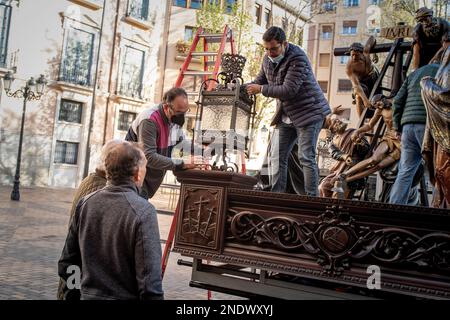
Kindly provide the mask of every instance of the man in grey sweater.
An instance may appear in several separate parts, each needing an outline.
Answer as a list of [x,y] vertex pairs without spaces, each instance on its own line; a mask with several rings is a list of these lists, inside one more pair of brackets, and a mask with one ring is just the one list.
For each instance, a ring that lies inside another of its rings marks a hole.
[[107,183],[106,187],[90,194],[79,201],[70,224],[68,236],[58,264],[58,274],[71,286],[81,285],[81,300],[106,299],[140,300],[155,299],[163,299],[161,272],[161,248],[158,224],[155,208],[147,201],[139,196],[138,191],[145,177],[147,161],[141,148],[131,143],[124,141],[111,148],[105,160],[105,164]]
[[144,148],[144,152],[147,159],[148,172],[145,178],[141,192],[141,196],[147,199],[152,198],[160,186],[167,170],[177,171],[187,169],[192,169],[196,166],[192,163],[185,163],[180,159],[175,159],[171,158],[171,151],[175,144],[184,139],[182,128],[185,120],[185,115],[189,108],[186,90],[174,86],[164,94],[162,103],[153,107],[143,110],[133,122],[129,129],[125,140],[130,141],[139,142],[143,144]]

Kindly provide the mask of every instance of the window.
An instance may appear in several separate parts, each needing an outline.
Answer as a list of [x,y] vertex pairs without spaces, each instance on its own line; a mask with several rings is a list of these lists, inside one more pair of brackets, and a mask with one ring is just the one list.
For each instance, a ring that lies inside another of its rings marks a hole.
[[328,11],[334,11],[336,7],[336,5],[334,1],[325,1],[323,4],[323,10]]
[[322,26],[322,39],[324,40],[328,40],[332,39],[333,35],[333,30],[332,26]]
[[174,0],[173,3],[174,6],[177,6],[187,8],[187,0]]
[[144,51],[133,48],[129,46],[124,47],[124,52],[122,62],[122,68],[120,85],[119,92],[122,96],[123,95],[135,98],[142,98],[141,92],[142,90],[142,83],[144,60],[145,55]]
[[81,123],[82,111],[82,103],[74,101],[68,100],[62,100],[61,103],[58,120],[61,121],[76,123]]
[[357,21],[344,21],[343,24],[343,34],[352,34],[352,35],[356,34],[357,30]]
[[271,11],[270,9],[266,8],[265,7],[264,14],[264,21],[266,29],[270,27]]
[[195,32],[194,27],[185,26],[184,40],[187,42],[189,42],[194,38],[194,34]]
[[64,141],[56,141],[55,155],[54,159],[54,163],[73,164],[77,164],[78,148],[79,144],[77,143],[68,142]]
[[136,118],[136,113],[130,112],[128,112],[120,110],[119,113],[118,126],[118,130],[125,131],[127,131],[131,125],[132,123]]
[[327,93],[328,87],[328,82],[326,81],[318,81],[320,87],[323,93]]
[[202,5],[202,0],[190,0],[190,5],[189,7],[193,9],[201,9]]
[[328,53],[322,53],[320,54],[319,55],[319,67],[329,67],[330,63],[330,54]]
[[344,0],[344,7],[355,7],[359,6],[359,2],[361,1],[358,0]]
[[340,64],[347,64],[348,61],[350,57],[348,56],[341,56],[340,59]]
[[382,1],[383,0],[369,0],[369,5],[380,5]]
[[5,66],[6,66],[7,54],[7,48],[8,44],[9,32],[11,13],[11,6],[4,4],[0,3],[0,67]]
[[338,92],[348,92],[352,91],[352,84],[350,80],[346,79],[339,79],[338,82]]
[[60,80],[84,86],[91,86],[91,74],[93,61],[94,34],[74,28],[70,28],[67,33],[67,40],[60,71]]
[[129,16],[133,17],[140,20],[146,21],[148,20],[149,8],[149,0],[129,0],[128,15]]
[[231,14],[233,11],[236,4],[236,0],[225,0],[225,12],[229,14]]
[[257,25],[261,25],[261,18],[262,6],[260,4],[256,4],[255,7],[255,14],[256,20],[255,20]]

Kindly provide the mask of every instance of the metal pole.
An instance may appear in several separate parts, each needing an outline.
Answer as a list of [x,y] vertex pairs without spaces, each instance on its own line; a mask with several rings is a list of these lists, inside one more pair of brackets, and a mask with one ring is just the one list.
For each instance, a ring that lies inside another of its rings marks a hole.
[[24,98],[23,107],[22,118],[20,136],[19,141],[19,145],[17,161],[14,183],[13,189],[11,195],[11,200],[18,201],[20,200],[20,193],[19,189],[20,185],[20,172],[21,162],[22,146],[24,127],[26,108],[26,104],[29,93],[29,89],[27,85],[24,89]]
[[93,90],[90,113],[88,130],[86,150],[84,165],[83,179],[89,174],[89,166],[91,150],[90,140],[93,127],[94,118],[95,110],[95,103],[97,83],[99,70],[100,55],[102,40],[103,30],[104,18],[105,16],[106,0],[104,0],[103,5],[103,9],[100,29],[99,36],[99,46],[97,52],[97,56],[96,67],[93,85]]

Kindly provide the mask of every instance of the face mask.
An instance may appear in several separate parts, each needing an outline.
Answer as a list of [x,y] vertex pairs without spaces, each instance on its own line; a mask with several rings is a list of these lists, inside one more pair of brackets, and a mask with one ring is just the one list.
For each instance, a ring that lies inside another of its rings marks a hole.
[[274,63],[278,64],[284,57],[284,54],[280,54],[279,56],[273,58],[269,56],[268,57],[271,62]]
[[170,119],[171,122],[180,126],[181,128],[184,124],[185,120],[185,114],[183,113],[178,113],[174,115],[173,115]]

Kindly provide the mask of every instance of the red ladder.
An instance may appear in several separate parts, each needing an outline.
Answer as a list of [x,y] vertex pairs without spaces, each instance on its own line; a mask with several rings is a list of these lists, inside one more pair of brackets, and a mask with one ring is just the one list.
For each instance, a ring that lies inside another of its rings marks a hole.
[[[231,53],[235,55],[235,47],[233,34],[231,28],[226,25],[224,29],[223,33],[206,33],[202,27],[199,27],[195,35],[189,52],[183,64],[180,69],[180,72],[175,83],[175,87],[180,87],[183,81],[185,76],[203,76],[203,80],[212,79],[216,79],[221,65],[221,57],[225,50],[226,44],[228,41],[230,43]],[[189,69],[193,57],[203,57],[203,70],[193,70]],[[218,51],[208,51],[210,43],[220,43]],[[203,51],[196,51],[201,39],[203,43]],[[213,88],[214,84],[212,81],[208,89],[210,90]],[[191,95],[198,95],[194,91]],[[211,67],[214,66],[211,71]]]

